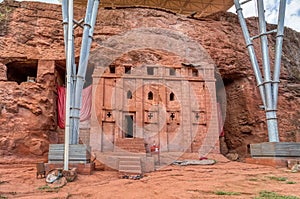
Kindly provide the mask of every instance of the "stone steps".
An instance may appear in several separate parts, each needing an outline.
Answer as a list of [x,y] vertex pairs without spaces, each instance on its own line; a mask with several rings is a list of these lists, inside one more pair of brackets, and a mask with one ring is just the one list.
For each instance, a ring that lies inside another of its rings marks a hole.
[[136,157],[124,156],[119,158],[119,169],[118,169],[120,173],[129,174],[142,174],[142,167],[140,157]]
[[109,156],[120,157],[118,156],[125,157],[123,156],[132,157],[146,157],[146,153],[136,153],[125,151],[119,150],[121,151],[107,152],[103,152],[102,155]]
[[154,158],[147,156],[146,151],[144,140],[143,138],[118,138],[115,143],[114,151],[108,152],[101,152],[97,153],[97,159],[104,164],[110,168],[117,170],[122,174],[141,174],[145,172],[154,171]]
[[134,138],[130,139],[118,138],[115,145],[114,151],[118,152],[122,151],[126,151],[136,153],[145,153],[146,151],[145,146],[144,139],[140,138]]
[[[125,160],[127,159],[124,160],[123,158],[121,163],[119,163],[119,167],[120,165],[124,166],[122,165],[131,166],[136,166],[137,164],[137,162],[135,161]],[[137,160],[140,161],[140,159]]]

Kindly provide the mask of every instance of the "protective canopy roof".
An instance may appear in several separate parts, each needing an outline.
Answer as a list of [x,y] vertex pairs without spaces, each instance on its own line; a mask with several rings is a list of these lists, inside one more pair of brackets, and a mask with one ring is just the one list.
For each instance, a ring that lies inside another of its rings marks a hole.
[[[221,11],[227,11],[233,4],[233,0],[100,0],[100,6],[103,7],[117,8],[118,7],[142,7],[157,8],[179,13],[179,14],[192,15],[196,17],[202,17]],[[87,0],[75,0],[75,3],[85,3]]]

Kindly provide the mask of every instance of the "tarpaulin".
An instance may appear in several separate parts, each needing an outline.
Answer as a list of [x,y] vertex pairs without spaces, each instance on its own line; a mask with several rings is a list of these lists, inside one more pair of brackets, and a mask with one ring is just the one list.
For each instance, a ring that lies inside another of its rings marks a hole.
[[[92,85],[89,86],[83,89],[82,94],[82,104],[80,114],[80,121],[85,121],[89,119],[91,115],[92,95]],[[58,126],[61,128],[65,128],[65,113],[66,95],[66,91],[65,87],[59,86],[57,87],[58,93]]]

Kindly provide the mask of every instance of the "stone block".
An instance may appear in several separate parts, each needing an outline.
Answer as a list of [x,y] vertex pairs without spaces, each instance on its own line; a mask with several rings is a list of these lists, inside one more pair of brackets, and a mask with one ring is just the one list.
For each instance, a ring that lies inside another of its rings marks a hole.
[[153,157],[143,157],[142,159],[141,157],[142,167],[142,171],[146,173],[148,172],[152,172],[155,171],[155,162]]
[[[87,175],[91,175],[92,173],[95,169],[95,164],[93,163],[79,163],[77,164],[69,164],[69,169],[74,168],[76,168],[78,172],[78,174]],[[46,163],[45,166],[45,170],[47,174],[50,170],[51,170],[59,168],[64,168],[64,164],[62,163]]]
[[273,157],[275,158],[265,157],[262,157],[258,158],[246,158],[246,163],[253,164],[258,164],[262,165],[271,166],[277,168],[286,168],[287,166],[287,159],[283,158],[277,158]]

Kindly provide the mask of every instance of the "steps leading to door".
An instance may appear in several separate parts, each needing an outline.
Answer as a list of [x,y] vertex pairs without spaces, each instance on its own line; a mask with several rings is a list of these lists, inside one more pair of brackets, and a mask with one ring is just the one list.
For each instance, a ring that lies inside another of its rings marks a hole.
[[119,169],[118,169],[120,173],[129,174],[142,174],[142,168],[141,161],[140,157],[129,156],[125,156],[123,157],[119,157]]
[[144,140],[143,138],[117,138],[115,145],[115,147],[114,151],[116,152],[125,151],[135,153],[146,153],[145,145]]
[[106,152],[94,151],[98,161],[99,165],[105,165],[104,168],[106,167],[111,168],[117,170],[121,173],[126,174],[141,174],[147,172],[154,171],[155,168],[154,163],[154,158],[147,156],[146,152],[145,143],[143,138],[117,138],[115,142],[114,150]]

